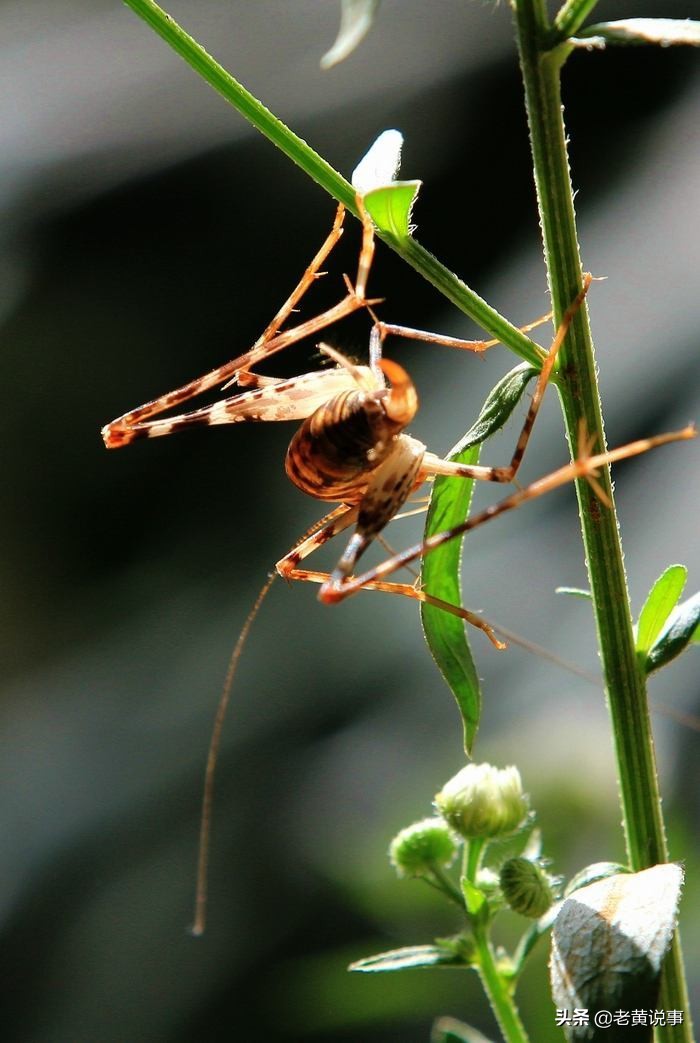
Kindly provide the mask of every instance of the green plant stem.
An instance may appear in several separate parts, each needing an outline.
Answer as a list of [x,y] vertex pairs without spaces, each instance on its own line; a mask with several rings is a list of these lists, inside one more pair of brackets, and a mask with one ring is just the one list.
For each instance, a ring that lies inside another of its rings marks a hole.
[[441,892],[452,901],[464,912],[465,908],[464,896],[461,892],[447,876],[439,866],[433,866],[431,870],[432,879],[424,876],[425,882],[429,884]]
[[580,27],[597,4],[599,0],[566,0],[555,17],[553,23],[553,28],[556,35],[556,41],[562,41],[573,35]]
[[485,848],[485,840],[480,838],[473,838],[465,844],[463,856],[463,873],[469,882],[476,886],[477,884],[477,876],[481,861]]
[[[484,990],[507,1043],[527,1043],[528,1037],[519,1015],[510,983],[500,972],[497,965],[489,935],[489,924],[479,923],[478,917],[472,920],[472,929],[477,955],[477,967]],[[483,855],[486,848],[486,840],[474,837],[465,844],[463,855],[463,875],[470,884],[477,886],[477,877]]]
[[[616,755],[625,836],[630,866],[636,871],[668,860],[645,683],[635,652],[630,608],[615,508],[603,508],[586,482],[577,482],[577,496]],[[556,322],[581,288],[581,266],[561,104],[559,77],[562,53],[545,51],[549,33],[544,0],[516,0],[515,7],[519,52],[524,83],[545,254]],[[584,305],[575,317],[561,355],[557,380],[571,451],[575,455],[580,424],[604,448],[603,424],[587,310]],[[665,965],[662,996],[664,1006],[685,1011],[686,1025],[665,1028],[664,1040],[692,1041],[692,1031],[678,933]],[[608,470],[599,480],[613,504]]]
[[[126,4],[137,14],[216,91],[233,106],[258,130],[333,197],[358,217],[354,187],[301,138],[295,134],[218,63],[198,43],[152,0],[125,0]],[[461,310],[493,337],[499,340],[519,357],[539,368],[541,364],[541,351],[535,343],[489,305],[428,251],[413,239],[396,239],[378,230],[378,236]]]
[[476,926],[473,932],[477,953],[479,975],[495,1016],[507,1043],[528,1043],[528,1037],[513,998],[512,990],[498,970],[492,947],[485,927]]

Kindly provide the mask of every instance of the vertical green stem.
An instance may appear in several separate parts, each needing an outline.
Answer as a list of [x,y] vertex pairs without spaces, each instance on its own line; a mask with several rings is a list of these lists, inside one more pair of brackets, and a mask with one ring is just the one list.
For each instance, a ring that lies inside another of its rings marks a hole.
[[522,1023],[510,989],[499,972],[495,959],[492,947],[484,927],[474,927],[474,934],[479,960],[478,970],[481,981],[501,1030],[507,1043],[528,1043],[528,1036]]
[[[615,508],[603,508],[586,482],[577,482],[577,496],[616,755],[625,837],[630,865],[635,871],[668,860],[646,691],[646,683],[635,654],[631,614]],[[556,322],[581,288],[581,267],[560,94],[561,52],[545,50],[549,32],[544,0],[514,0],[515,15],[548,277]],[[587,309],[584,305],[576,315],[562,352],[557,380],[571,451],[575,455],[579,429],[595,436],[601,451],[606,446]],[[692,1033],[678,934],[664,968],[663,1006],[685,1011],[687,1024],[666,1029],[664,1039],[689,1043]],[[600,480],[612,503],[610,479],[607,471]]]
[[[495,1016],[507,1043],[528,1043],[528,1037],[515,1003],[512,985],[499,971],[489,934],[489,923],[480,922],[477,914],[472,921],[472,930],[478,956],[478,971],[483,987]],[[473,838],[465,845],[463,856],[463,876],[473,886],[477,886],[477,876],[486,845],[485,839]]]

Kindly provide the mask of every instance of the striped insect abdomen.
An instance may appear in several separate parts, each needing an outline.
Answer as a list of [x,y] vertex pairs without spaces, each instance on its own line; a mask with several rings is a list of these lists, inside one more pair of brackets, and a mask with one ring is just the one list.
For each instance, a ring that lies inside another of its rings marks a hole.
[[403,426],[388,417],[384,404],[385,391],[346,390],[333,397],[306,419],[293,438],[288,449],[285,465],[287,476],[301,490],[318,499],[334,502],[356,503],[361,500],[371,474],[386,456]]

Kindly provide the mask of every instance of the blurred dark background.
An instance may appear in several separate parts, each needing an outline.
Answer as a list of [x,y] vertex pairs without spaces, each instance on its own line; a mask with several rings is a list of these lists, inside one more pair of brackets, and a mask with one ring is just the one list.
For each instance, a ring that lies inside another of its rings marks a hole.
[[[433,793],[464,763],[457,711],[423,644],[416,606],[366,593],[333,610],[319,605],[310,586],[274,587],[251,635],[240,669],[219,768],[213,836],[209,930],[200,941],[189,936],[202,773],[213,713],[231,648],[267,571],[323,509],[293,489],[282,472],[289,425],[217,428],[105,453],[98,429],[113,417],[233,356],[251,344],[298,278],[330,226],[334,203],[254,132],[117,0],[6,0],[1,4],[0,301],[3,370],[3,597],[2,792],[3,1038],[34,1043],[105,1043],[212,1040],[425,1043],[434,1015],[450,1013],[497,1035],[473,974],[419,972],[373,978],[346,974],[351,959],[455,931],[453,914],[420,885],[396,881],[384,853],[396,830],[429,813]],[[380,130],[395,125],[406,135],[402,175],[425,180],[415,215],[420,240],[514,321],[525,322],[548,308],[518,72],[507,5],[384,0],[375,29],[346,64],[322,74],[318,60],[334,39],[340,11],[334,1],[178,2],[168,9],[233,72],[347,176]],[[650,48],[575,55],[565,71],[565,100],[585,266],[609,281],[593,285],[590,304],[611,445],[698,420],[698,55]],[[499,655],[477,634],[474,640],[486,703],[476,759],[519,764],[557,870],[568,875],[588,862],[623,857],[609,728],[600,687],[514,647]],[[586,584],[572,491],[566,489],[470,536],[464,557],[466,604],[596,674],[593,628],[587,603],[554,595],[554,586]],[[697,447],[673,446],[615,470],[632,601],[637,611],[654,579],[672,561],[688,563],[693,590],[700,579],[696,497]],[[681,923],[694,997],[699,997],[698,734],[668,715],[700,713],[697,659],[690,653],[651,683],[662,784],[673,858],[684,858],[688,874]],[[424,405],[413,430],[437,452],[446,452],[473,420],[489,388],[514,362],[501,348],[481,360],[435,347],[394,343],[390,353],[411,369]],[[478,331],[381,246],[371,282],[388,320],[473,337]],[[546,945],[542,945],[519,995],[524,1017],[538,1042],[559,1039],[545,990]],[[525,477],[535,477],[566,460],[555,394],[534,434]],[[306,314],[335,299],[356,261],[357,228],[353,222]],[[601,2],[595,17],[691,13],[684,4],[646,5]],[[361,319],[334,330],[331,343],[361,356],[368,325]],[[315,364],[312,344],[275,359],[268,372],[294,373]],[[488,445],[488,463],[508,460],[518,422]],[[388,538],[404,546],[421,525],[401,521]]]

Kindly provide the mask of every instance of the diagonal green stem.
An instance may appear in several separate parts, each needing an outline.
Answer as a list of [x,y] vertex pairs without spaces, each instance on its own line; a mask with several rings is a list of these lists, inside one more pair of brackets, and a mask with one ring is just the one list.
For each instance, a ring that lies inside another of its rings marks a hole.
[[[615,508],[603,509],[586,482],[577,482],[579,510],[614,739],[627,852],[631,868],[638,870],[668,860],[645,683],[635,652],[631,615]],[[546,50],[549,33],[544,0],[515,0],[516,23],[535,172],[535,178],[554,313],[557,323],[581,287],[581,266],[561,104],[560,83],[561,52]],[[574,454],[581,425],[604,448],[603,423],[587,309],[582,307],[573,321],[562,355],[557,381],[571,449]],[[664,971],[663,1006],[685,1011],[686,1025],[666,1028],[665,1040],[688,1043],[693,1038],[679,942],[677,933]],[[613,503],[610,479],[607,469],[599,481]]]
[[[301,138],[294,133],[217,62],[195,40],[152,0],[125,0],[126,4],[151,26],[206,82],[232,105],[258,130],[332,196],[357,216],[354,187]],[[489,305],[428,251],[412,238],[399,240],[379,231],[378,235],[394,250],[463,312],[522,359],[540,368],[541,352],[535,343]]]

